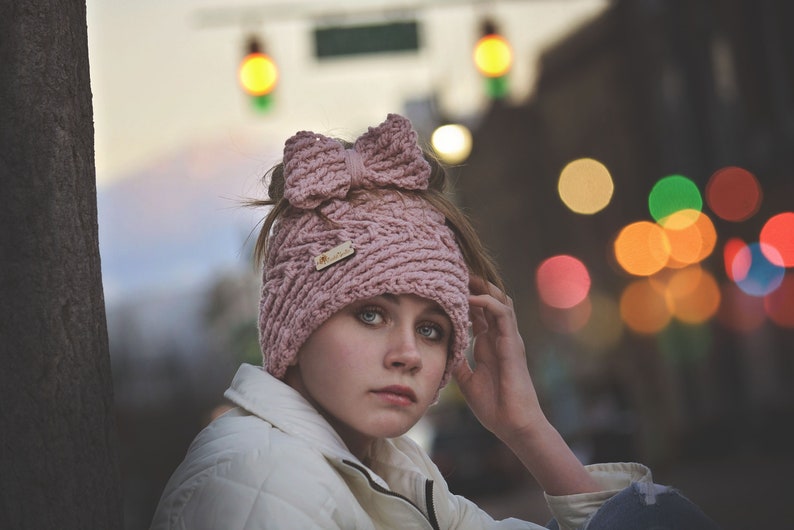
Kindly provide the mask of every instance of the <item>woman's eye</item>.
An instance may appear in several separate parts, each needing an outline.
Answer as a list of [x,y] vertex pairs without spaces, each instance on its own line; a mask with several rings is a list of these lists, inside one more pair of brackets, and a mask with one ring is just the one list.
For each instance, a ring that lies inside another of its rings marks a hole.
[[425,324],[418,327],[417,330],[420,335],[431,340],[436,341],[441,340],[444,335],[443,330],[436,325],[432,324]]
[[378,310],[374,309],[368,309],[366,308],[359,311],[358,316],[361,321],[367,324],[373,325],[381,323],[383,319],[382,314]]

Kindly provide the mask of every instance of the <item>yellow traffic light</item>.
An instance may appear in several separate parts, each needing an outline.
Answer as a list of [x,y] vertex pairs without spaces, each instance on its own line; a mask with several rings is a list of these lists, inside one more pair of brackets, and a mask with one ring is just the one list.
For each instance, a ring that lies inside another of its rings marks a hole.
[[491,78],[497,78],[506,75],[509,71],[512,65],[512,50],[506,39],[500,35],[495,33],[491,33],[484,36],[476,43],[473,56],[475,64],[480,73],[485,76]]
[[254,52],[246,55],[241,63],[239,70],[239,79],[242,87],[249,94],[255,96],[263,96],[272,92],[278,80],[278,70],[275,63],[272,58],[265,54],[260,52]]

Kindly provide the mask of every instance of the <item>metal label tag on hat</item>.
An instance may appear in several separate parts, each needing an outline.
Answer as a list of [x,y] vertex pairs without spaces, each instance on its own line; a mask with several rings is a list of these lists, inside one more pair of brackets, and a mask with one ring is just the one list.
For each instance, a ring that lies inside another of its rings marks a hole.
[[352,245],[352,241],[347,241],[314,257],[315,267],[319,271],[328,267],[354,254],[355,250]]

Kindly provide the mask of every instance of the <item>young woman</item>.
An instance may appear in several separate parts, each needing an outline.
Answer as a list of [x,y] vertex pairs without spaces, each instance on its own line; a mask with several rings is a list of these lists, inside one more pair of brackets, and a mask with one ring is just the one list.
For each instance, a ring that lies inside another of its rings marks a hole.
[[[476,417],[514,452],[542,486],[558,528],[677,528],[715,528],[701,512],[672,490],[653,484],[649,470],[639,464],[623,463],[582,466],[542,412],[531,379],[512,304],[492,264],[466,218],[444,195],[445,174],[419,147],[409,120],[391,113],[380,126],[371,128],[351,145],[311,132],[301,131],[286,142],[283,163],[270,172],[269,199],[260,203],[273,206],[262,227],[256,252],[264,267],[259,325],[264,367],[241,366],[225,396],[237,407],[214,421],[199,434],[162,494],[152,529],[287,529],[541,528],[513,518],[497,522],[467,499],[454,495],[427,454],[404,435],[425,413],[453,375]],[[464,357],[473,336],[472,365]]]

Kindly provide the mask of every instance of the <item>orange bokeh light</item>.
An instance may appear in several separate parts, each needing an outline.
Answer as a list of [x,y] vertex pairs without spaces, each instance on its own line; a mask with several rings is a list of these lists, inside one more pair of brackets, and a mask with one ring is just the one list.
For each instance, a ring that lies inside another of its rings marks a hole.
[[706,321],[716,314],[719,307],[721,298],[719,286],[712,275],[698,266],[692,266],[675,272],[669,281],[664,295],[671,313],[676,319],[689,324],[698,324]]
[[654,334],[664,329],[669,323],[672,316],[668,308],[664,295],[660,294],[646,278],[631,283],[623,290],[619,304],[621,317],[628,327],[635,332],[643,334]]
[[713,252],[717,239],[716,229],[708,216],[697,210],[685,209],[677,212],[667,217],[660,223],[664,228],[670,247],[670,260],[667,265],[679,268],[686,265],[697,263],[703,260]]
[[647,221],[638,221],[628,225],[621,230],[614,243],[614,253],[617,261],[626,272],[638,276],[649,276],[659,271],[667,264],[670,254],[670,244],[663,228],[657,224]]

